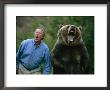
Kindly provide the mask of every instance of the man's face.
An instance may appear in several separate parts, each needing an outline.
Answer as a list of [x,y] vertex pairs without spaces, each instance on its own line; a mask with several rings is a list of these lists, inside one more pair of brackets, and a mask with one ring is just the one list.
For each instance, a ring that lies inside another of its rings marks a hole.
[[34,38],[35,42],[40,42],[42,40],[43,32],[41,29],[36,29],[35,33],[34,34]]

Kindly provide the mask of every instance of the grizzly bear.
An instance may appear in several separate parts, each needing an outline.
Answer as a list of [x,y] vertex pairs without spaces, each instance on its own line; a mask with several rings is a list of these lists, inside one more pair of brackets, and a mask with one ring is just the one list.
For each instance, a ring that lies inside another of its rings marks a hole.
[[81,31],[82,27],[80,26],[78,27],[74,25],[62,25],[59,29],[57,34],[58,38],[52,50],[51,55],[52,53],[53,69],[53,73],[56,74],[85,74],[86,72],[87,60],[89,59],[87,49],[84,43],[81,35]]

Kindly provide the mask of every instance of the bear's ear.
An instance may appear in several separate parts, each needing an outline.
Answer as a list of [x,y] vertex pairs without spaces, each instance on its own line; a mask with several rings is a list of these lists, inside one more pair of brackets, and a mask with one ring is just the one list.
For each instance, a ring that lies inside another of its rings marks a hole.
[[59,25],[59,29],[64,26],[61,24]]
[[82,26],[77,27],[81,30],[82,30]]

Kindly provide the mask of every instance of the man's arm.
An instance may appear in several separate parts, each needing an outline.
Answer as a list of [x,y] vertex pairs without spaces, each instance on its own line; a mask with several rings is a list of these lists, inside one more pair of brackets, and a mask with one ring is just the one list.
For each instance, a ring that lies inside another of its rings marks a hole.
[[50,74],[51,68],[51,57],[48,49],[46,49],[44,59],[44,65],[43,74]]
[[18,74],[19,66],[19,61],[23,51],[24,45],[23,47],[23,43],[22,41],[17,52],[16,57],[16,74]]

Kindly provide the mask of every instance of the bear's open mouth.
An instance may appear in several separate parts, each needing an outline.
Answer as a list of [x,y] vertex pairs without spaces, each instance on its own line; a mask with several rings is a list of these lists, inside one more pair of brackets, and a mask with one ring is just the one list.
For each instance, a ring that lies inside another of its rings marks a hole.
[[75,38],[75,29],[71,29],[68,34],[67,39],[68,37],[68,41],[73,42]]
[[74,42],[75,38],[75,36],[73,35],[68,35],[67,38],[69,47],[70,46],[72,46]]
[[76,36],[75,35],[76,32],[74,28],[73,28],[69,30],[68,34],[67,39],[69,46],[73,45],[74,41]]
[[68,35],[67,39],[68,37],[68,41],[73,42],[75,37],[76,36],[70,35]]

